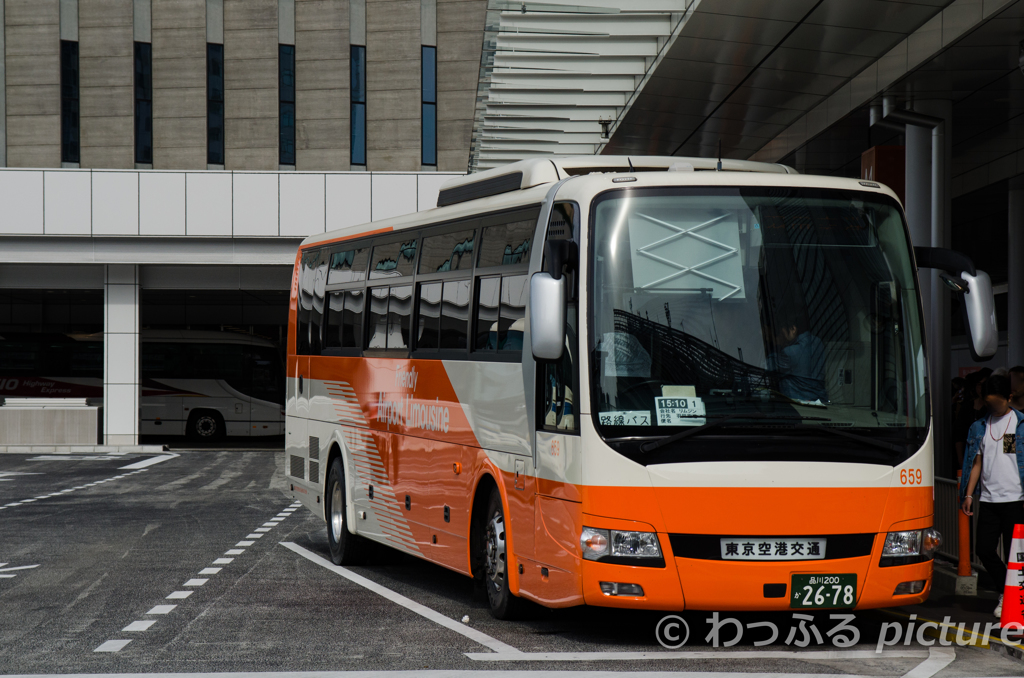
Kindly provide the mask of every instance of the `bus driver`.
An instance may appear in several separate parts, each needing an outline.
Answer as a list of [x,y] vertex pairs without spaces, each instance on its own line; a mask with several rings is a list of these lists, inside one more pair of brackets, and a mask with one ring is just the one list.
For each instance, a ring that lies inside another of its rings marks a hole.
[[799,331],[795,313],[784,311],[778,318],[779,323],[775,337],[778,350],[770,355],[767,362],[768,370],[778,374],[780,392],[790,399],[803,402],[825,404],[828,400],[825,382],[825,352],[823,342],[809,331]]

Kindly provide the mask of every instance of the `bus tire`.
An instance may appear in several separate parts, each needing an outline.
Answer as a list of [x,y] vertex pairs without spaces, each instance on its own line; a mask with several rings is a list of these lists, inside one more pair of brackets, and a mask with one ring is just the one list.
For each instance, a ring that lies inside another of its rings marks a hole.
[[512,620],[522,616],[527,601],[511,594],[508,581],[507,524],[505,520],[503,504],[498,487],[492,488],[483,526],[483,535],[480,541],[483,549],[484,577],[484,584],[492,617],[502,620]]
[[193,440],[202,441],[218,440],[224,438],[226,434],[226,427],[223,417],[217,412],[213,410],[195,410],[189,416],[186,427],[186,435]]
[[325,512],[327,523],[327,535],[332,562],[336,565],[353,565],[361,561],[364,544],[362,538],[350,532],[347,528],[347,495],[343,465],[340,457],[335,457],[328,472],[326,487]]

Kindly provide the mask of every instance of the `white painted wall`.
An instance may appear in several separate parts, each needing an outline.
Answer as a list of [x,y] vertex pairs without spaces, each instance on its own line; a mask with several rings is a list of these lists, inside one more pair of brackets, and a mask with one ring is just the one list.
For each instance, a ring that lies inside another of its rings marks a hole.
[[6,206],[0,221],[0,235],[212,237],[284,237],[290,239],[433,208],[441,185],[457,173],[261,172],[51,169],[47,170],[0,169],[0,203]]

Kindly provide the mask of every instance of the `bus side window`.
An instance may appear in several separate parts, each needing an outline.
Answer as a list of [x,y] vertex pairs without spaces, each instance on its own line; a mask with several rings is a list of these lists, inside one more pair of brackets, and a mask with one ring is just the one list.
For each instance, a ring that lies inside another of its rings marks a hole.
[[[312,337],[314,305],[314,297],[317,286],[317,276],[321,255],[320,250],[303,252],[301,261],[296,330],[296,353],[302,355],[309,355],[314,346]],[[323,311],[323,282],[320,282],[320,317],[316,322],[316,329],[318,333]],[[319,354],[320,343],[318,334],[315,347]]]
[[578,387],[577,333],[576,327],[577,317],[576,304],[570,303],[567,308],[566,327],[566,346],[559,360],[538,364],[538,387],[540,391],[538,399],[538,426],[546,430],[568,432],[578,432],[576,393]]

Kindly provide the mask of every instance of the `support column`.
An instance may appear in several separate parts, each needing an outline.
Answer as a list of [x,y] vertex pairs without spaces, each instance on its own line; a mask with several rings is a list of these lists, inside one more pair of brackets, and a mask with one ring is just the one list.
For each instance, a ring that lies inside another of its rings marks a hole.
[[1008,367],[1024,365],[1024,268],[1020,264],[1024,259],[1024,176],[1012,178],[1009,183],[1008,252],[1009,268],[1007,310],[1008,350]]
[[[927,276],[930,280],[926,289],[922,283],[927,322],[934,432],[935,464],[941,475],[946,477],[953,469],[951,394],[950,303],[950,292],[940,279],[941,271],[932,269]],[[913,111],[944,120],[931,130],[925,130],[929,137],[931,161],[930,186],[930,213],[929,240],[932,247],[949,248],[951,244],[951,222],[952,114],[952,101],[918,101]]]
[[139,304],[140,300],[139,267],[135,265],[107,265],[105,269],[104,292],[104,412],[103,419],[104,445],[139,445],[139,421],[140,397],[139,374]]

